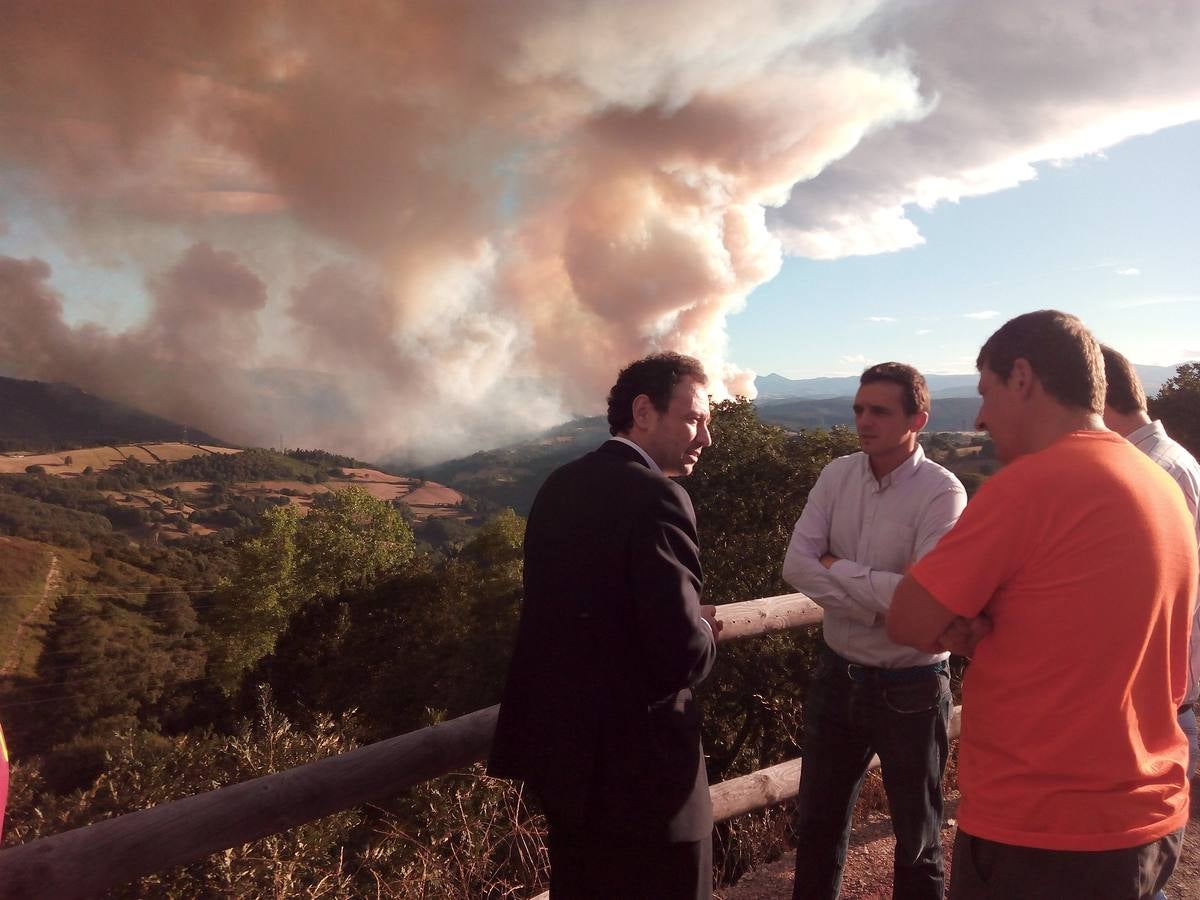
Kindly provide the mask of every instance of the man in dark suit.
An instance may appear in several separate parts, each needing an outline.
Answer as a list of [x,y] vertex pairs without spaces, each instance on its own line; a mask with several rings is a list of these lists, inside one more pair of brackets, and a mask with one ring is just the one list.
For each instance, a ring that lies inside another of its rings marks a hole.
[[489,764],[491,775],[523,779],[541,803],[548,821],[553,900],[576,898],[710,898],[712,810],[693,689],[709,673],[716,655],[714,607],[700,605],[702,579],[694,514],[688,494],[667,476],[688,475],[710,441],[707,378],[697,359],[666,352],[640,360],[623,369],[607,400],[611,441],[550,474],[534,501],[525,534],[524,603]]

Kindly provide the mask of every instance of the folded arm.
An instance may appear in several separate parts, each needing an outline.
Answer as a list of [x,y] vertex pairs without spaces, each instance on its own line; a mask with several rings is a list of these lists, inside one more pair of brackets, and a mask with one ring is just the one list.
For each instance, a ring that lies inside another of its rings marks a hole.
[[991,631],[991,621],[985,614],[969,619],[957,614],[943,605],[918,582],[906,574],[897,587],[885,622],[889,639],[898,644],[910,646],[927,653],[938,653],[948,651],[957,655],[969,657],[973,655],[977,642]]
[[785,555],[783,575],[785,581],[828,611],[840,613],[865,625],[875,624],[877,612],[854,598],[839,584],[822,560],[829,558],[829,535],[832,522],[832,512],[827,480],[824,471],[810,492],[807,502],[797,523]]
[[[829,571],[836,585],[861,605],[879,615],[886,615],[891,605],[894,593],[905,573],[872,568],[850,559],[837,559],[829,564]],[[958,490],[946,490],[936,496],[925,508],[918,523],[910,566],[934,548],[939,539],[954,525],[966,504],[965,492]]]

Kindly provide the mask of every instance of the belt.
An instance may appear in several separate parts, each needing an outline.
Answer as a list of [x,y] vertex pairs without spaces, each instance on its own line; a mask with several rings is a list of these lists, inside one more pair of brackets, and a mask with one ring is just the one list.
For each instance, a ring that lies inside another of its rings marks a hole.
[[840,656],[828,648],[825,648],[825,654],[835,671],[856,682],[862,683],[872,680],[894,683],[917,681],[934,674],[940,674],[948,671],[948,665],[946,660],[935,663],[918,666],[898,668],[884,668],[855,663]]
[[1177,710],[1177,715],[1181,716],[1188,712],[1196,710],[1200,707],[1200,701],[1196,700],[1183,703]]

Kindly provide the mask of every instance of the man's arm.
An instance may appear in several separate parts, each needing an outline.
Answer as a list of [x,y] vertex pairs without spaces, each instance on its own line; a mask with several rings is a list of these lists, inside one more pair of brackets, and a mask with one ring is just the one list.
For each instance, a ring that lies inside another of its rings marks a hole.
[[873,625],[876,620],[876,612],[856,601],[837,584],[824,563],[829,557],[829,535],[832,522],[832,500],[827,467],[818,478],[810,493],[794,531],[785,555],[782,572],[785,581],[828,611],[841,613],[866,625]]
[[894,643],[910,646],[927,653],[939,653],[947,650],[960,656],[972,656],[979,640],[991,631],[991,623],[987,616],[982,615],[972,619],[961,617],[943,605],[918,582],[907,574],[896,588],[886,620],[887,635]]
[[637,517],[630,536],[630,573],[637,617],[638,636],[645,648],[643,655],[649,680],[649,697],[663,696],[696,685],[707,676],[716,658],[715,629],[705,620],[707,609],[700,604],[702,582],[694,512],[686,492],[672,482],[664,480],[663,489]]
[[[870,568],[854,560],[834,558],[826,563],[832,578],[843,591],[863,606],[885,616],[893,600],[893,595],[905,573]],[[928,503],[919,520],[909,564],[914,563],[930,551],[941,537],[953,527],[966,505],[966,492],[959,488],[942,491]]]

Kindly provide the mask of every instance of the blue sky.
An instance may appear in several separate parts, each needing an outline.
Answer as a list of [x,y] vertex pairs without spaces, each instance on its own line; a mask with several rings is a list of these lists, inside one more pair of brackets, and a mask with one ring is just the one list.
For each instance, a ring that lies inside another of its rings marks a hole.
[[1200,356],[1200,256],[1194,212],[1200,207],[1200,123],[1190,123],[1126,141],[1106,151],[1062,165],[1039,164],[1037,179],[1000,192],[908,212],[925,238],[924,245],[895,252],[825,261],[788,257],[779,276],[752,293],[745,311],[729,319],[730,357],[742,366],[795,378],[855,373],[867,364],[885,359],[907,360],[930,372],[971,372],[977,347],[1004,320],[1027,310],[1052,307],[1078,314],[1100,338],[1142,364],[1169,365]]

